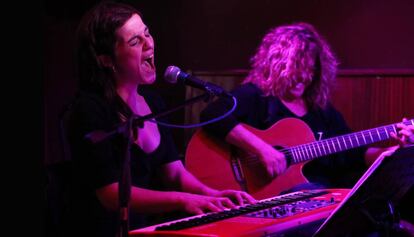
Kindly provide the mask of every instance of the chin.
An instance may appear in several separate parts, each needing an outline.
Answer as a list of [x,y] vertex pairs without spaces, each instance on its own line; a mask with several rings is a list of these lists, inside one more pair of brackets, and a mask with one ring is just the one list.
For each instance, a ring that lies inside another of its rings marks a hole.
[[304,94],[288,94],[284,96],[284,100],[288,101],[292,101],[302,98],[302,95]]
[[153,84],[155,82],[156,78],[156,74],[154,73],[150,74],[148,74],[142,77],[142,84]]
[[153,77],[149,78],[146,80],[145,79],[145,84],[153,84],[156,80],[155,74]]
[[291,95],[289,96],[295,99],[300,98],[303,96],[304,92],[303,90],[298,90],[296,91],[291,91],[289,94]]

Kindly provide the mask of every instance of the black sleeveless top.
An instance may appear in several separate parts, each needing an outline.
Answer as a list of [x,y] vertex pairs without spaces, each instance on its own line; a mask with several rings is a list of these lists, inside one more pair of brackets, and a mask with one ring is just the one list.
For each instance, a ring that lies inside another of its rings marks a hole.
[[[84,92],[80,92],[72,106],[68,129],[69,133],[68,137],[72,156],[73,169],[72,176],[72,181],[65,205],[63,235],[72,236],[80,235],[89,236],[115,236],[119,217],[116,212],[109,211],[102,206],[95,193],[96,190],[109,184],[118,182],[120,177],[120,160],[125,154],[126,143],[122,136],[118,135],[97,144],[92,144],[85,139],[86,134],[98,130],[111,131],[121,123],[118,112],[121,105],[119,101],[112,104],[96,94]],[[178,153],[169,130],[163,126],[158,126],[161,142],[154,152],[147,154],[136,144],[132,142],[130,157],[131,179],[131,185],[149,189],[156,189],[156,181],[158,177],[158,168],[168,163],[179,160]],[[139,94],[144,96],[153,114],[163,110],[164,105],[160,97],[147,89],[140,89]],[[130,212],[130,229],[135,229],[147,225],[145,217]]]

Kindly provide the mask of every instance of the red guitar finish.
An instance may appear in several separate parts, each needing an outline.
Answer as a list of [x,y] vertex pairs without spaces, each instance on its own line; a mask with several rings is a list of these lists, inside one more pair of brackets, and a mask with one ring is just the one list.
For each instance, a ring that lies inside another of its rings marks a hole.
[[[291,188],[298,184],[308,182],[302,171],[305,161],[320,157],[326,155],[369,144],[390,138],[390,132],[396,132],[396,124],[389,125],[332,138],[320,141],[315,141],[315,138],[311,130],[306,123],[298,119],[292,118],[286,118],[279,121],[269,128],[265,130],[259,130],[247,125],[243,124],[250,131],[271,145],[283,148],[281,151],[292,158],[292,165],[281,175],[272,180],[266,177],[264,168],[259,162],[257,157],[247,154],[224,142],[210,136],[201,129],[197,130],[189,142],[186,152],[186,168],[201,181],[209,186],[220,190],[225,189],[245,190],[257,199],[261,199],[271,197]],[[403,122],[406,124],[414,124],[414,119]],[[244,175],[244,179],[237,178]],[[236,181],[244,180],[244,183]]]
[[[242,189],[235,179],[231,165],[232,151],[233,147],[210,136],[202,130],[197,130],[189,142],[186,152],[186,166],[188,170],[204,183],[209,186],[218,189],[233,189],[240,190]],[[248,154],[238,152],[235,158],[239,161],[247,183],[247,191],[257,199],[261,199],[271,197],[279,194],[283,191],[303,182],[308,182],[301,170],[304,163],[296,164],[291,166],[280,176],[270,181],[265,175],[263,166],[258,162],[247,161],[243,160]],[[243,126],[268,143],[274,146],[288,147],[314,141],[315,139],[311,130],[305,123],[297,119],[289,119],[280,120],[267,130],[259,130],[244,124]]]

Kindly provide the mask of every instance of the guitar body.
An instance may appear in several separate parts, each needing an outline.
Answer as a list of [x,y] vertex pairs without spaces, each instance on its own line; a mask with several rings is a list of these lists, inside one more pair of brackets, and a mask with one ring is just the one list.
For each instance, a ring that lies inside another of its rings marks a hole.
[[[218,190],[227,189],[244,190],[257,199],[262,199],[272,197],[301,183],[308,182],[302,172],[302,168],[305,163],[292,164],[283,174],[274,179],[270,179],[265,175],[264,168],[255,156],[256,162],[245,162],[250,155],[238,150],[234,152],[236,148],[223,141],[213,138],[199,128],[191,139],[186,150],[186,167],[190,172],[205,184]],[[247,129],[274,147],[279,147],[284,148],[311,142],[315,141],[314,135],[308,125],[299,119],[291,118],[286,118],[279,121],[269,128],[265,130],[260,130],[244,124]],[[238,164],[244,176],[246,190],[240,184],[237,180],[234,167],[234,163]]]

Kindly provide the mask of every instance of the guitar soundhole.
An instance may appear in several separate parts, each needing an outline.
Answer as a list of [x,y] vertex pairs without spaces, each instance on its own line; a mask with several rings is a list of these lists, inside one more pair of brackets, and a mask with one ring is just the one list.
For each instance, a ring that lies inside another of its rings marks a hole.
[[274,146],[274,148],[278,150],[282,150],[284,148],[280,146]]

